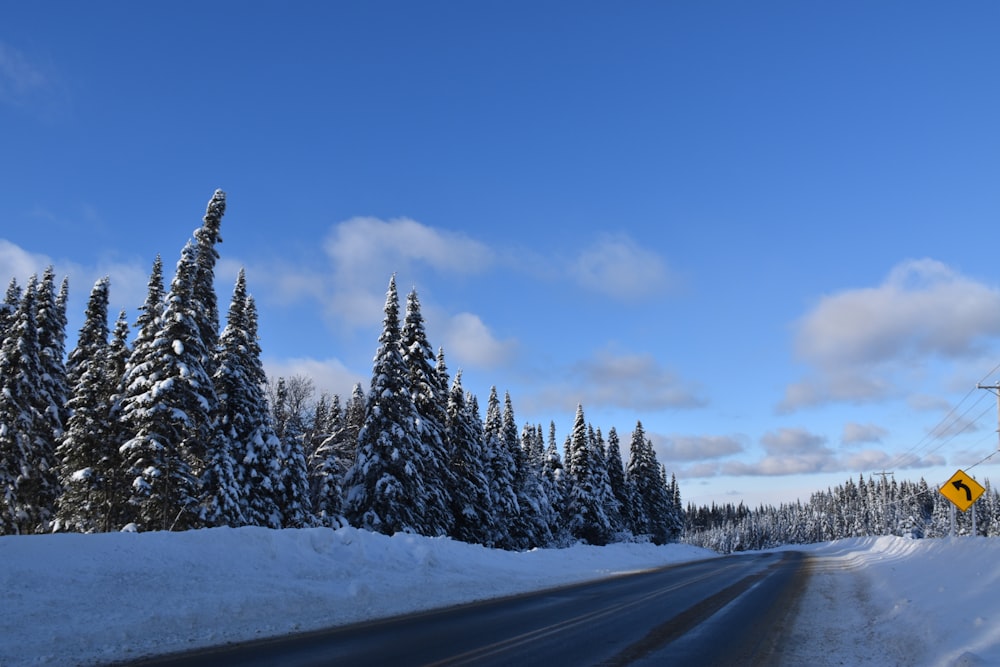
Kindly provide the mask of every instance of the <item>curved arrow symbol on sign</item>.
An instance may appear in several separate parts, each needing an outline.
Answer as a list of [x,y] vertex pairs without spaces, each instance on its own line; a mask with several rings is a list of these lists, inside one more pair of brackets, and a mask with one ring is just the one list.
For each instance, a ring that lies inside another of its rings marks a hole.
[[970,502],[972,501],[972,491],[962,480],[957,480],[951,483],[958,490],[964,490],[966,495],[966,500]]

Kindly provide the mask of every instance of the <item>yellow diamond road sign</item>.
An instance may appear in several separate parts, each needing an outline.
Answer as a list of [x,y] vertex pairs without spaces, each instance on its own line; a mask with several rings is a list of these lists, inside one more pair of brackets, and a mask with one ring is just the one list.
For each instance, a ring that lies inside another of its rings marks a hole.
[[961,470],[959,470],[938,490],[963,512],[968,510],[983,493],[985,488]]

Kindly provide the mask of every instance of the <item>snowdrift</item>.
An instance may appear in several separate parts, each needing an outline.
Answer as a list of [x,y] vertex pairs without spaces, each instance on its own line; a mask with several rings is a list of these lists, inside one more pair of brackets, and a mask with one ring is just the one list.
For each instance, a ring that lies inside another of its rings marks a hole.
[[499,551],[445,539],[398,534],[391,537],[351,528],[281,530],[248,527],[235,529],[221,528],[173,533],[68,534],[0,537],[0,586],[4,600],[0,623],[0,666],[92,664],[309,630],[544,588],[682,561],[716,556],[713,552],[685,545],[623,544],[518,553]]

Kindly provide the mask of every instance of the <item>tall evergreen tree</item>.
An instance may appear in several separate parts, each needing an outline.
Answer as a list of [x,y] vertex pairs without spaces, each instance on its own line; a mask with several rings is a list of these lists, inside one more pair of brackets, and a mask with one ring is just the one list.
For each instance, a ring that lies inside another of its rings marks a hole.
[[214,420],[219,434],[212,441],[214,446],[209,453],[206,473],[203,479],[206,519],[209,525],[241,526],[249,522],[245,514],[246,504],[240,466],[247,453],[248,423],[254,418],[249,412],[264,407],[252,400],[251,376],[259,361],[250,357],[256,350],[255,341],[250,340],[250,329],[246,308],[248,298],[245,273],[241,268],[235,285],[227,316],[227,324],[220,337],[213,364],[214,368],[213,383],[217,398]]
[[612,539],[613,527],[606,513],[604,505],[606,470],[602,453],[598,451],[597,440],[589,434],[584,418],[582,405],[578,405],[571,437],[570,451],[573,457],[570,476],[570,484],[565,504],[567,526],[573,536],[592,545],[605,545]]
[[[119,451],[122,461],[121,477],[125,482],[129,497],[122,507],[121,521],[123,525],[135,522],[138,506],[133,498],[132,485],[137,473],[126,466],[124,449],[125,443],[137,436],[139,425],[137,421],[145,404],[152,397],[151,390],[159,371],[157,367],[156,354],[153,344],[156,339],[165,305],[165,293],[163,279],[163,268],[161,256],[157,255],[154,260],[147,285],[147,294],[134,326],[137,331],[120,378],[119,394],[114,410],[118,428],[123,436]],[[148,454],[158,450],[164,445],[147,442]],[[140,483],[140,491],[146,491]]]
[[3,303],[0,303],[0,345],[6,337],[13,320],[13,318],[21,299],[21,289],[17,282],[16,278],[12,278],[8,286]]
[[348,469],[354,463],[359,445],[358,438],[365,422],[366,414],[367,399],[360,383],[356,383],[352,389],[352,393],[344,408],[344,424],[345,432],[343,437],[344,447],[344,453],[349,456],[345,459]]
[[666,538],[668,542],[675,542],[681,539],[684,528],[684,520],[683,507],[678,482],[677,484],[676,475],[671,474],[668,483],[666,467],[661,464],[661,476],[667,489],[667,497],[669,500],[669,509],[666,519]]
[[398,532],[420,532],[425,508],[417,503],[428,496],[422,486],[422,468],[421,445],[417,423],[419,418],[408,384],[408,370],[403,359],[400,341],[399,304],[394,275],[387,291],[383,329],[374,363],[365,423],[359,434],[359,446],[356,461],[345,477],[344,485],[346,497],[345,515],[352,525],[389,535]]
[[165,305],[166,295],[164,287],[163,264],[161,256],[157,255],[154,260],[147,286],[147,295],[143,304],[139,309],[140,313],[136,321],[135,326],[137,333],[133,346],[134,350],[151,344],[155,338],[160,325],[160,321]]
[[13,315],[0,350],[0,491],[3,495],[0,507],[0,534],[25,534],[47,530],[58,491],[54,452],[51,448],[51,428],[43,412],[47,404],[47,397],[39,396],[38,390],[42,385],[42,367],[40,345],[36,321],[37,277],[32,276]]
[[120,475],[119,432],[116,421],[112,417],[119,381],[118,369],[110,347],[108,321],[109,279],[105,277],[96,282],[91,292],[83,325],[80,330],[75,348],[67,359],[67,376],[71,390],[71,397],[67,405],[71,414],[57,450],[57,456],[63,492],[57,502],[56,529],[90,533],[111,531],[115,523],[120,493]]
[[445,438],[444,434],[447,418],[447,379],[443,383],[436,364],[436,357],[427,339],[418,297],[415,288],[407,297],[404,321],[401,332],[401,346],[404,362],[408,371],[408,381],[413,402],[417,412],[420,444],[419,453],[423,470],[424,481],[422,488],[428,495],[420,500],[424,512],[420,529],[422,533],[430,536],[447,535],[451,529],[452,517],[449,497],[454,481],[446,460]]
[[556,523],[554,516],[555,512],[548,494],[542,471],[544,451],[544,438],[541,433],[541,427],[536,427],[526,424],[522,431],[521,440],[521,472],[518,476],[518,502],[520,510],[520,526],[523,533],[518,536],[519,548],[524,549],[546,547],[553,543],[552,525]]
[[[123,406],[123,417],[130,426],[132,438],[121,447],[125,466],[132,481],[130,502],[135,512],[134,521],[140,530],[169,530],[196,527],[203,523],[199,509],[200,483],[213,431],[210,414],[217,401],[211,379],[202,364],[206,352],[193,309],[192,293],[197,272],[196,248],[189,242],[182,252],[155,338],[144,352],[149,356],[127,371],[126,382],[129,392]],[[140,350],[138,344],[133,355]]]
[[638,502],[632,505],[632,532],[636,535],[647,535],[655,544],[665,544],[672,538],[671,529],[673,525],[671,515],[672,500],[662,477],[661,468],[657,460],[651,442],[646,436],[641,422],[637,422],[631,441],[630,458],[627,469],[627,478],[635,489]]
[[568,544],[571,540],[565,521],[566,476],[563,463],[560,456],[556,436],[556,430],[554,421],[550,421],[548,437],[544,455],[542,470],[544,486],[554,511],[549,528],[552,535],[554,544],[563,545]]
[[245,328],[240,369],[244,381],[233,385],[226,398],[225,410],[232,448],[239,494],[242,501],[244,518],[251,525],[280,528],[282,524],[280,480],[281,476],[282,446],[274,427],[265,389],[266,377],[260,357],[261,353],[258,335],[258,319],[255,300],[248,294],[244,306]]
[[64,279],[60,292],[56,292],[54,267],[48,266],[37,289],[35,321],[38,328],[38,338],[40,369],[39,385],[36,389],[36,394],[41,402],[37,407],[45,419],[39,435],[44,439],[45,459],[54,461],[57,442],[62,436],[68,413],[66,406],[69,395],[65,366],[66,306],[68,286]]
[[193,233],[197,249],[197,268],[192,289],[192,310],[198,330],[205,347],[205,355],[202,360],[202,364],[211,377],[215,370],[215,359],[212,354],[219,335],[219,314],[214,284],[214,269],[219,256],[215,246],[223,241],[220,234],[221,223],[226,207],[226,194],[221,190],[216,190],[208,203],[202,226]]
[[452,510],[454,518],[451,536],[461,541],[492,546],[496,530],[491,500],[489,479],[485,468],[486,460],[482,436],[481,420],[477,409],[469,403],[461,383],[462,374],[460,370],[453,380],[449,395],[446,429],[446,441],[449,454],[448,458],[455,481],[451,495]]
[[631,486],[626,479],[621,452],[619,437],[615,428],[611,427],[608,436],[607,459],[607,478],[613,495],[618,505],[618,512],[616,518],[616,529],[621,530],[630,530],[627,517],[631,516],[631,506],[634,496]]
[[612,535],[626,530],[621,514],[621,506],[616,497],[611,486],[609,471],[607,446],[599,427],[592,430],[588,427],[588,436],[593,441],[592,454],[595,458],[594,467],[596,474],[596,488],[598,496],[598,501],[608,519]]
[[[283,527],[304,527],[311,523],[311,511],[307,464],[304,443],[306,435],[306,428],[303,421],[301,385],[294,376],[291,383],[286,382],[285,378],[279,378],[276,389],[274,409],[276,433],[281,444],[280,464],[278,468],[278,475],[274,483],[278,493],[278,504],[281,515],[281,523]],[[294,391],[289,391],[290,384]]]
[[[310,484],[313,512],[319,524],[332,527],[339,527],[343,506],[341,480],[353,456],[354,443],[350,443],[351,456],[345,456],[345,444],[343,440],[346,431],[343,411],[339,395],[334,395],[325,410],[325,425],[326,437],[315,450],[313,460],[309,462],[310,476]],[[320,407],[317,405],[317,422]]]
[[128,484],[131,480],[127,476],[120,450],[121,445],[130,437],[121,414],[122,403],[125,393],[125,376],[132,350],[129,344],[130,327],[124,307],[120,312],[111,335],[108,348],[107,369],[108,378],[113,388],[109,403],[110,409],[108,420],[109,436],[114,448],[109,452],[108,467],[105,473],[107,486],[108,518],[107,531],[119,530],[128,522],[127,501],[129,494]]
[[497,546],[504,548],[516,548],[512,531],[514,522],[519,512],[515,484],[516,464],[511,450],[506,440],[502,411],[496,387],[492,386],[488,397],[484,428],[484,447],[487,460],[493,510],[496,518],[496,531],[492,541]]

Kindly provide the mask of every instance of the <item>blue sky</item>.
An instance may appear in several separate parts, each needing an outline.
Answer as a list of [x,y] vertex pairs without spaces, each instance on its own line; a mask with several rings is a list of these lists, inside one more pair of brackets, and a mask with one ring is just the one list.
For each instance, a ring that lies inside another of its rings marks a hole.
[[[997,449],[995,397],[975,385],[1000,379],[1000,276],[996,254],[1000,208],[1000,39],[1000,6],[990,2],[344,2],[80,3],[42,1],[0,7],[0,276],[24,278],[51,263],[72,282],[71,329],[76,332],[92,282],[110,273],[113,309],[140,305],[153,257],[162,252],[169,273],[216,187],[229,193],[218,272],[220,301],[225,308],[240,265],[258,302],[265,363],[273,374],[311,374],[321,389],[346,395],[357,380],[368,386],[389,275],[395,272],[401,293],[417,288],[432,345],[444,347],[449,366],[484,403],[491,385],[510,391],[518,421],[556,425],[559,441],[570,431],[576,403],[605,434],[614,425],[625,441],[640,418],[668,469],[677,474],[685,502],[782,502],[875,470],[938,484]],[[970,471],[987,478],[995,458]]]

